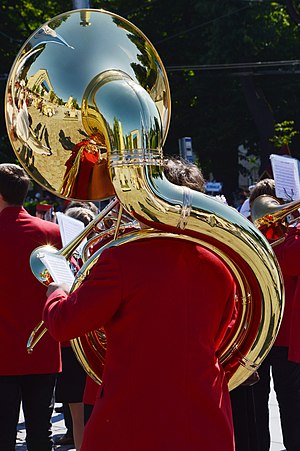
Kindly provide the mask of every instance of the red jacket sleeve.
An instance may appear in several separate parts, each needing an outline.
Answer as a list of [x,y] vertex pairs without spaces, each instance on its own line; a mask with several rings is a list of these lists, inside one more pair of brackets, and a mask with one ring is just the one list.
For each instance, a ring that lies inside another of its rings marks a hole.
[[118,308],[122,300],[121,285],[121,276],[118,263],[111,249],[107,249],[101,256],[98,261],[93,267],[89,275],[79,287],[79,288],[67,296],[64,291],[58,289],[49,296],[44,308],[43,315],[43,319],[47,328],[52,336],[59,341],[64,341],[81,336],[90,331],[98,329],[108,323]]

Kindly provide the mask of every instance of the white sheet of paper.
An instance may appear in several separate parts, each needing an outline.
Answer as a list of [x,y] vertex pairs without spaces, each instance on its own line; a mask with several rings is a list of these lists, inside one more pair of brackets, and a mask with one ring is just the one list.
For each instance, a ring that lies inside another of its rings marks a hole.
[[45,254],[40,255],[39,257],[53,278],[54,282],[61,284],[61,283],[65,283],[70,290],[75,278],[73,274],[65,257],[61,255],[53,253],[53,254]]
[[[56,213],[58,224],[60,228],[62,243],[64,247],[76,238],[80,234],[85,227],[84,223],[79,220],[66,215],[60,212]],[[81,252],[82,248],[86,242],[86,238],[85,237],[77,248],[78,252]]]
[[300,189],[299,166],[299,161],[294,158],[272,154],[270,157],[273,173],[275,184],[275,188],[276,196],[287,201],[296,200],[300,199]]

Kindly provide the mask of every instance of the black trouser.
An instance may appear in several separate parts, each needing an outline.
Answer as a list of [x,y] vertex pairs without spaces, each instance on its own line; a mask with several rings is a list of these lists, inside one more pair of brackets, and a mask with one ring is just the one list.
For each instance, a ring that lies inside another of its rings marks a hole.
[[28,451],[51,451],[53,446],[51,435],[51,418],[53,410],[53,397],[56,378],[57,374],[44,374],[40,375],[10,376],[0,376],[0,450],[11,451],[15,451],[16,435],[21,401],[24,415],[26,431],[26,440]]
[[257,451],[258,447],[256,429],[256,420],[253,395],[253,386],[239,386],[230,392],[234,429],[236,451]]
[[95,405],[88,404],[84,404],[84,425],[86,425],[92,413],[94,406]]
[[270,447],[269,414],[269,402],[271,371],[276,395],[279,407],[280,416],[283,438],[283,442],[287,451],[300,451],[300,364],[294,362],[288,361],[288,348],[284,347],[274,346],[262,364],[258,371],[261,380],[253,386],[253,391],[257,421],[257,435],[259,443],[258,451],[269,451]]
[[68,403],[63,403],[63,411],[64,419],[66,430],[66,435],[69,437],[73,437],[73,425],[72,418],[70,410],[69,405]]

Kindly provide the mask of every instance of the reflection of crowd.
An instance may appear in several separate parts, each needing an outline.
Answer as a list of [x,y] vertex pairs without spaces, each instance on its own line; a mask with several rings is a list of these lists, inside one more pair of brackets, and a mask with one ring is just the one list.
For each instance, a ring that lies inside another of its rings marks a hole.
[[27,108],[32,104],[32,96],[25,87],[17,83],[15,91],[16,96],[14,100],[11,88],[8,90],[7,97],[6,112],[7,110],[7,121],[10,139],[14,142],[18,139],[21,143],[32,150],[34,150],[38,153],[47,154],[46,147],[42,146],[37,139],[33,130],[32,129],[32,118]]
[[13,97],[11,91],[12,90],[9,90],[7,96],[6,112],[7,114],[7,123],[8,131],[11,141],[15,141],[17,138],[15,130],[16,122],[16,113],[14,107]]
[[7,114],[7,122],[9,131],[9,135],[12,141],[15,141],[18,137],[22,142],[27,142],[29,138],[30,124],[31,126],[31,119],[29,115],[27,106],[28,104],[27,96],[27,92],[23,89],[21,89],[19,95],[17,104],[15,104],[11,90],[8,91],[6,108]]
[[46,145],[42,145],[42,136],[38,137],[38,124],[34,131],[33,129],[32,118],[28,110],[29,106],[34,106],[39,112],[39,114],[44,115],[51,118],[56,112],[55,108],[50,104],[46,102],[42,98],[31,92],[22,83],[16,82],[14,90],[10,87],[7,93],[6,110],[8,131],[11,141],[14,142],[18,139],[25,147],[29,148],[32,152],[43,155],[52,155],[47,134],[45,130],[45,125],[43,128]]
[[35,106],[37,110],[38,110],[40,115],[44,115],[48,117],[51,117],[56,114],[56,111],[54,107],[46,102],[45,104],[44,101],[42,98],[36,97],[33,101],[33,106]]
[[28,142],[30,135],[30,127],[32,123],[31,117],[29,116],[25,93],[22,93],[22,94],[19,99],[18,106],[18,110],[16,118],[16,133],[18,138],[22,141],[26,143]]

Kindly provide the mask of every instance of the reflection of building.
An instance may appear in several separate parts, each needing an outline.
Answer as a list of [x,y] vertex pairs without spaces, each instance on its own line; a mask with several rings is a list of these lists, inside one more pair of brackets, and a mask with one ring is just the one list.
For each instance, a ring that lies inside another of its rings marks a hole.
[[122,127],[122,122],[115,119],[114,122],[114,133],[115,145],[118,149],[122,150],[127,149],[137,149],[141,147],[140,138],[140,133],[138,129],[137,129],[130,131],[124,138]]
[[72,96],[71,95],[65,105],[67,108],[71,109],[73,106],[73,100],[74,100]]
[[140,143],[140,134],[138,129],[134,129],[136,130],[132,130],[129,135],[126,136],[126,140],[127,148],[132,149],[136,149],[142,146],[138,143]]
[[125,147],[123,135],[122,126],[121,122],[119,121],[115,118],[114,121],[114,137],[116,149],[117,148],[121,150],[124,150]]
[[33,75],[29,78],[27,85],[28,89],[39,94],[43,91],[44,91],[44,95],[46,92],[48,96],[50,92],[50,91],[54,91],[52,84],[49,78],[47,70],[43,69],[40,69]]
[[81,20],[80,25],[84,26],[90,26],[91,24],[90,19],[91,13],[88,11],[84,10],[80,12],[80,16]]

